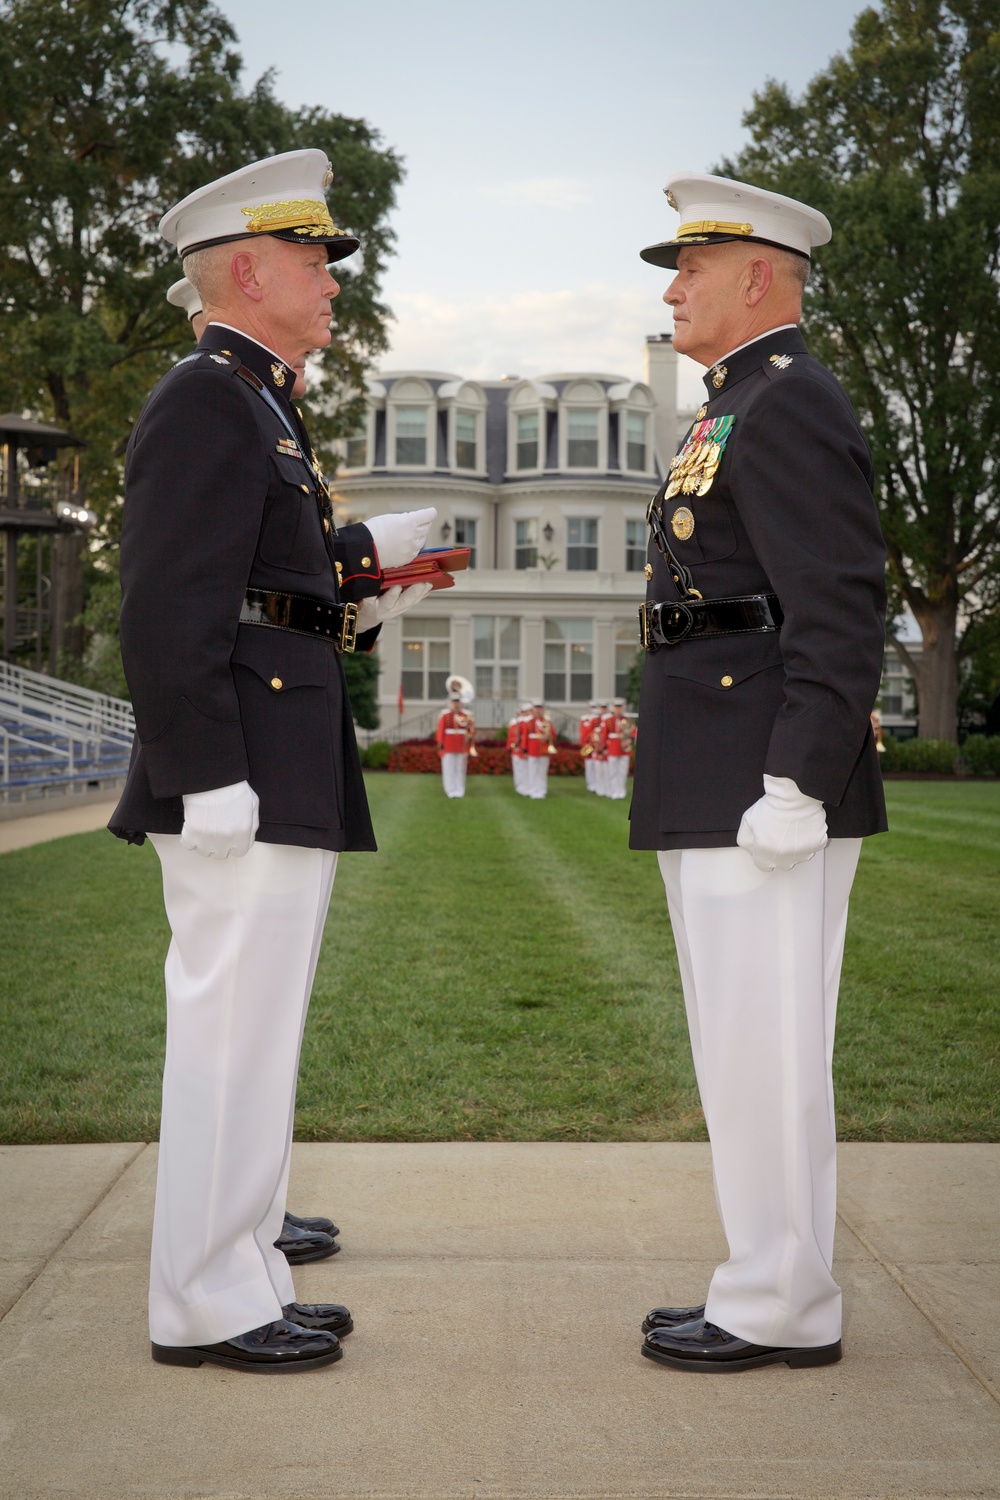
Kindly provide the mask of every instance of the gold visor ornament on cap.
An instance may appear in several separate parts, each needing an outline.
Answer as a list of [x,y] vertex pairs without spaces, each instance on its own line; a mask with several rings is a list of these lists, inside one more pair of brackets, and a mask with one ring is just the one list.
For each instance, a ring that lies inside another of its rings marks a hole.
[[289,200],[250,207],[242,207],[241,212],[247,219],[247,231],[252,234],[272,234],[278,231],[291,230],[304,236],[341,235],[346,233],[334,225],[325,203],[320,200]]
[[711,220],[701,220],[682,224],[677,231],[677,238],[718,234],[733,235],[743,237],[753,235],[753,225],[747,222],[735,222]]

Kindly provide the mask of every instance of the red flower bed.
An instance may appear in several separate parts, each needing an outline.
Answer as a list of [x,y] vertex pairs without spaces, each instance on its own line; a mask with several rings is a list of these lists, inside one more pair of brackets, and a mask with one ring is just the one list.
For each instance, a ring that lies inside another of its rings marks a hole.
[[[440,774],[440,761],[436,745],[433,741],[406,741],[391,750],[387,768],[389,772],[424,773]],[[477,745],[477,755],[468,760],[468,775],[501,775],[511,773],[511,759],[509,750],[503,745],[484,743]],[[578,748],[559,744],[550,759],[549,774],[565,776],[583,776],[583,761]]]

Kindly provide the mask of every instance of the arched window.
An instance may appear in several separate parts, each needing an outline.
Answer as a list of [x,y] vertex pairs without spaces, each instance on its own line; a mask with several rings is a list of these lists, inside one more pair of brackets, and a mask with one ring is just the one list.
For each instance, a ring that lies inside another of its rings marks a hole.
[[548,429],[548,414],[556,408],[556,390],[543,382],[524,380],[513,387],[508,398],[508,443],[507,472],[508,478],[538,474],[547,467]]
[[455,471],[480,475],[486,474],[485,434],[486,398],[481,388],[473,382],[450,381],[439,388],[437,396],[440,407],[448,412],[448,467]]
[[388,393],[387,406],[387,467],[406,469],[430,469],[436,466],[436,403],[432,389],[424,379],[406,377],[394,381]]
[[590,472],[604,472],[608,465],[608,404],[604,388],[596,381],[583,379],[569,382],[563,391],[560,401],[559,467],[563,470]]

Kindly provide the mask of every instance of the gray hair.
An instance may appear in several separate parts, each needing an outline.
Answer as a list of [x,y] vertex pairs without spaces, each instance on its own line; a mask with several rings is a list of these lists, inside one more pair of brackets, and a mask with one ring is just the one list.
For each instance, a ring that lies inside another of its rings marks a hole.
[[183,271],[200,296],[203,307],[207,304],[220,305],[225,301],[229,283],[228,270],[231,248],[229,244],[207,245],[183,256]]

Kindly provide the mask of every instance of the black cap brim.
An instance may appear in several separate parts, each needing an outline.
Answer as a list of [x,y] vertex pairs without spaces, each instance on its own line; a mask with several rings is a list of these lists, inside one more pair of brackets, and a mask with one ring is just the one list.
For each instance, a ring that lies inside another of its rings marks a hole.
[[648,263],[667,269],[677,270],[677,256],[685,248],[734,242],[745,244],[762,244],[800,256],[808,262],[810,257],[794,247],[780,244],[762,237],[712,233],[663,242],[647,247],[639,252],[641,258]]
[[[349,234],[328,235],[324,233],[301,235],[294,230],[271,231],[269,236],[294,244],[323,244],[328,248],[327,265],[346,259],[360,249],[361,241]],[[182,258],[213,245],[259,240],[263,237],[260,233],[229,235],[187,246],[181,253]]]
[[678,254],[685,248],[737,241],[750,242],[748,237],[715,233],[698,236],[689,236],[683,239],[671,240],[647,247],[639,252],[642,259],[648,263],[667,269],[676,270]]

